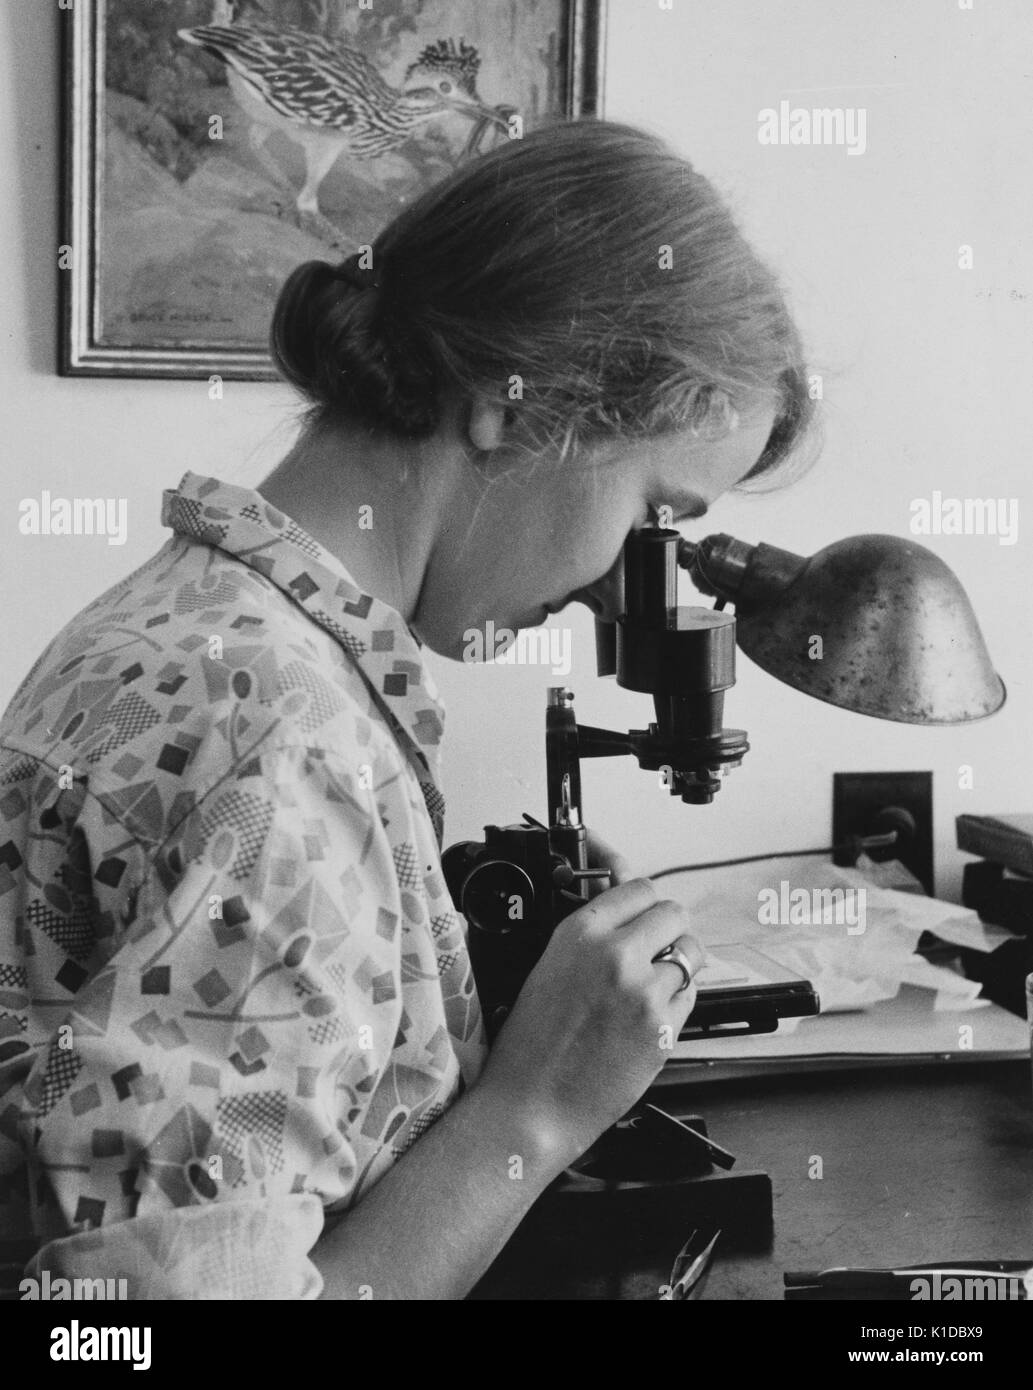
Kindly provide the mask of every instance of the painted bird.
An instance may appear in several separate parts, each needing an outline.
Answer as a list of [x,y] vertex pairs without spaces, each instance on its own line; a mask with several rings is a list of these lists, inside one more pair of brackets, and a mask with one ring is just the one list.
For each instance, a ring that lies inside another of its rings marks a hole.
[[417,128],[447,111],[458,111],[476,123],[468,149],[491,124],[504,129],[512,108],[487,106],[479,96],[475,85],[481,62],[477,49],[461,40],[459,48],[451,38],[427,46],[407,70],[401,90],[389,85],[362,51],[329,41],[297,27],[258,24],[210,25],[179,30],[180,39],[201,48],[227,65],[230,90],[249,118],[249,138],[256,154],[278,184],[284,175],[264,146],[277,130],[301,145],[306,163],[306,181],[297,196],[298,213],[325,224],[318,205],[318,190],[339,156],[344,153],[370,161],[402,145]]

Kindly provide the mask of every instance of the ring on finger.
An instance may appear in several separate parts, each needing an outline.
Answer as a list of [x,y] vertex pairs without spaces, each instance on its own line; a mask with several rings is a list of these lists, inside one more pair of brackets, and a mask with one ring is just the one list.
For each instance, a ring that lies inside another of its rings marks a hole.
[[677,945],[672,943],[660,951],[652,959],[654,963],[668,963],[674,965],[681,970],[683,977],[683,982],[675,993],[681,993],[688,989],[692,981],[692,970],[691,963],[685,953]]

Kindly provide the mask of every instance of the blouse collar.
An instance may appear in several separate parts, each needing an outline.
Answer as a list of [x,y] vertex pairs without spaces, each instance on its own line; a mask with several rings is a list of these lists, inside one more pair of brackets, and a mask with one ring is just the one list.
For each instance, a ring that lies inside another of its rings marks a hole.
[[421,645],[397,610],[361,590],[341,563],[289,517],[269,504],[259,492],[187,471],[177,488],[163,491],[161,519],[171,530],[225,551],[265,576],[332,636],[354,661],[385,716],[437,787],[439,783],[440,749],[444,725],[444,708],[422,654]]

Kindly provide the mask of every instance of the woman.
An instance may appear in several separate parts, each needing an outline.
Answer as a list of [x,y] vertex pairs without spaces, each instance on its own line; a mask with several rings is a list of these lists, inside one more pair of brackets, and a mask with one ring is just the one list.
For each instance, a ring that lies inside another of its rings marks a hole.
[[[33,1278],[126,1276],[131,1297],[459,1298],[474,1285],[542,1189],[633,1104],[661,1069],[663,1026],[680,1027],[694,1003],[691,971],[702,957],[682,911],[642,880],[619,883],[562,923],[487,1057],[463,934],[440,875],[441,798],[436,781],[442,715],[420,647],[459,659],[472,629],[536,625],[574,599],[611,618],[621,610],[619,559],[625,535],[667,504],[676,518],[697,517],[726,490],[779,464],[811,419],[799,343],[780,294],[706,181],[647,134],[600,122],[541,129],[467,166],[399,216],[363,258],[301,266],[282,290],[271,335],[276,363],[312,406],[297,446],[256,492],[189,473],[163,503],[174,536],[148,564],[89,606],[48,648],[19,689],[0,729],[4,875],[0,924],[3,1226]],[[657,959],[672,944],[686,960]]]

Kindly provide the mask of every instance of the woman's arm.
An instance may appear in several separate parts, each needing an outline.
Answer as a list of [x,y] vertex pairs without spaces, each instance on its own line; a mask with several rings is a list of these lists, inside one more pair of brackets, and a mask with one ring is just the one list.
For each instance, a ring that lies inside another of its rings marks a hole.
[[509,1114],[490,1087],[477,1086],[460,1098],[342,1220],[324,1235],[308,1256],[324,1279],[322,1299],[462,1299],[484,1273],[534,1201],[574,1156],[559,1137],[540,1132],[532,1119]]
[[638,1100],[667,1059],[663,1035],[676,1037],[695,1000],[694,988],[678,992],[679,977],[652,957],[677,938],[699,966],[703,954],[685,935],[685,912],[675,903],[658,901],[652,884],[637,879],[607,892],[560,924],[497,1039],[481,1078],[317,1245],[310,1257],[324,1279],[323,1298],[456,1299],[464,1297],[487,1269],[533,1202],[556,1176]]

